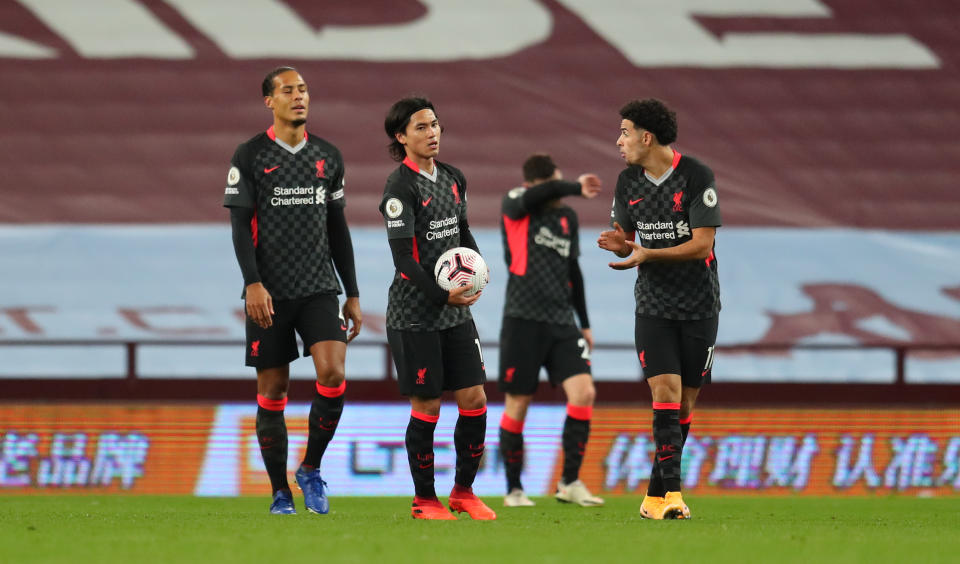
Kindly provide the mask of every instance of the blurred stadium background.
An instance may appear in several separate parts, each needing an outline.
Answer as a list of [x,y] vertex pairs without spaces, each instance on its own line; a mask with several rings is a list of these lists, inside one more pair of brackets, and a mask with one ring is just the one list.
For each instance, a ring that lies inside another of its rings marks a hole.
[[[396,165],[388,159],[381,119],[392,100],[415,91],[432,97],[446,129],[440,157],[464,170],[470,185],[470,217],[494,279],[475,311],[490,378],[494,382],[505,273],[497,228],[500,196],[520,181],[520,164],[531,151],[549,151],[569,176],[590,170],[603,177],[605,196],[573,203],[581,218],[588,303],[598,345],[593,358],[599,402],[582,478],[601,495],[644,492],[650,464],[649,393],[640,380],[632,343],[632,274],[613,272],[595,245],[621,165],[615,146],[621,104],[634,97],[661,97],[680,114],[679,151],[699,157],[714,169],[725,221],[717,246],[724,306],[712,385],[703,394],[684,461],[685,490],[699,493],[956,495],[960,490],[960,38],[960,5],[950,0],[807,0],[486,0],[376,0],[353,2],[290,0],[0,0],[0,493],[147,493],[213,495],[263,494],[268,488],[253,433],[255,376],[243,366],[240,279],[221,202],[228,161],[236,145],[269,125],[258,83],[274,65],[293,64],[312,88],[309,129],[339,145],[347,164],[347,197],[365,316],[364,334],[348,350],[348,407],[323,468],[337,495],[408,495],[411,486],[402,446],[408,409],[397,394],[383,328],[386,289],[393,272],[377,208],[385,178]],[[528,462],[524,482],[530,494],[548,494],[559,473],[562,395],[544,386],[527,423]],[[295,364],[290,407],[291,465],[303,448],[313,369],[303,360]],[[498,496],[503,487],[496,432],[502,400],[491,383],[487,452],[476,490]],[[438,487],[451,477],[454,409],[443,410],[437,445]]]

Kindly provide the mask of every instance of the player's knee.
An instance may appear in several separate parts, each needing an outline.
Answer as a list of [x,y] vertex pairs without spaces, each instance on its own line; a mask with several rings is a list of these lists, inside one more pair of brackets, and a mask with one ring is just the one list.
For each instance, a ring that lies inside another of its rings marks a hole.
[[473,410],[480,409],[486,406],[486,397],[482,386],[476,386],[468,389],[458,391],[456,395],[457,399],[458,407],[465,410]]
[[345,379],[345,372],[344,367],[333,363],[318,367],[317,372],[317,380],[321,385],[329,387],[336,387],[341,385]]
[[594,404],[596,393],[593,383],[588,381],[574,389],[569,399],[572,404],[580,406],[591,406]]

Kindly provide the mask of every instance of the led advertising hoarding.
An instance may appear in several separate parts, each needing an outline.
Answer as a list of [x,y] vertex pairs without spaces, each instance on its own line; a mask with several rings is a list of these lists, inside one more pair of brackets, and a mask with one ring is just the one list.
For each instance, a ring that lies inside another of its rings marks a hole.
[[[684,490],[698,494],[805,495],[960,495],[960,410],[812,409],[703,409],[694,414],[692,429],[683,453]],[[269,489],[254,430],[256,404],[206,405],[0,405],[0,493],[67,493],[192,494],[203,496],[264,495]],[[412,495],[412,486],[403,443],[410,409],[403,404],[347,404],[334,441],[325,454],[322,470],[333,495]],[[653,452],[649,408],[596,408],[581,477],[593,491],[606,495],[645,493]],[[563,405],[534,405],[530,409],[525,427],[526,464],[523,485],[530,495],[551,494],[562,467],[561,431],[565,413]],[[498,424],[503,406],[490,405],[486,448],[474,489],[481,495],[503,495],[505,484],[498,446]],[[452,440],[457,414],[456,405],[444,404],[435,439],[437,490],[442,494],[452,486],[455,458]],[[308,403],[290,403],[286,410],[290,443],[289,469],[293,473],[306,447]]]

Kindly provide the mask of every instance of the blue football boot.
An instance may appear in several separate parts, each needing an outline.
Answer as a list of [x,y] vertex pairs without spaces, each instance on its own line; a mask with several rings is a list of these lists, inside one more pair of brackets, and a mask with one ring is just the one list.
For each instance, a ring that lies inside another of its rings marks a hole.
[[303,493],[304,497],[304,504],[308,511],[318,514],[327,514],[329,511],[329,503],[326,493],[326,483],[321,477],[319,468],[309,471],[306,470],[301,466],[297,471],[295,475],[296,481]]
[[287,490],[278,490],[273,497],[273,501],[270,507],[270,513],[276,515],[295,515],[296,513],[291,491]]

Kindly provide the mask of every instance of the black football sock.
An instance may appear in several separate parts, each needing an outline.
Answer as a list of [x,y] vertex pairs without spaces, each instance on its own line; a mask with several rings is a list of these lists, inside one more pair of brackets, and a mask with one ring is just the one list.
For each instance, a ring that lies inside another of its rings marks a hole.
[[272,487],[272,493],[282,490],[290,490],[287,478],[287,461],[288,445],[287,430],[284,417],[284,409],[287,402],[286,398],[279,400],[272,400],[258,394],[258,407],[256,419],[256,433],[261,453]]
[[455,484],[465,488],[471,488],[477,474],[485,446],[486,422],[486,406],[479,409],[471,410],[459,410],[460,414],[455,427],[454,436],[454,443],[456,451],[456,465]]
[[417,497],[429,499],[436,498],[434,483],[434,434],[439,416],[433,416],[413,411],[406,431],[405,443],[411,472]]
[[499,430],[501,458],[504,464],[508,493],[514,489],[523,489],[521,482],[521,476],[524,460],[523,421],[514,420],[504,413],[502,416]]
[[679,420],[679,403],[654,402],[653,433],[656,446],[655,459],[659,466],[664,492],[677,492],[681,490],[681,467],[682,445],[683,440]]
[[[656,456],[654,460],[647,492],[647,496],[663,497],[666,491],[664,488],[660,470]],[[681,429],[682,439],[684,446],[688,435],[692,420],[692,414],[685,419],[681,420],[680,425]]]
[[309,430],[306,452],[302,464],[306,469],[311,470],[319,467],[324,453],[334,435],[343,410],[346,381],[337,387],[327,387],[316,384],[317,393],[313,400],[308,420]]
[[570,484],[578,479],[590,430],[590,421],[592,417],[592,406],[576,406],[567,404],[567,416],[564,423],[562,435],[562,442],[564,453],[564,460],[562,478],[563,484]]

